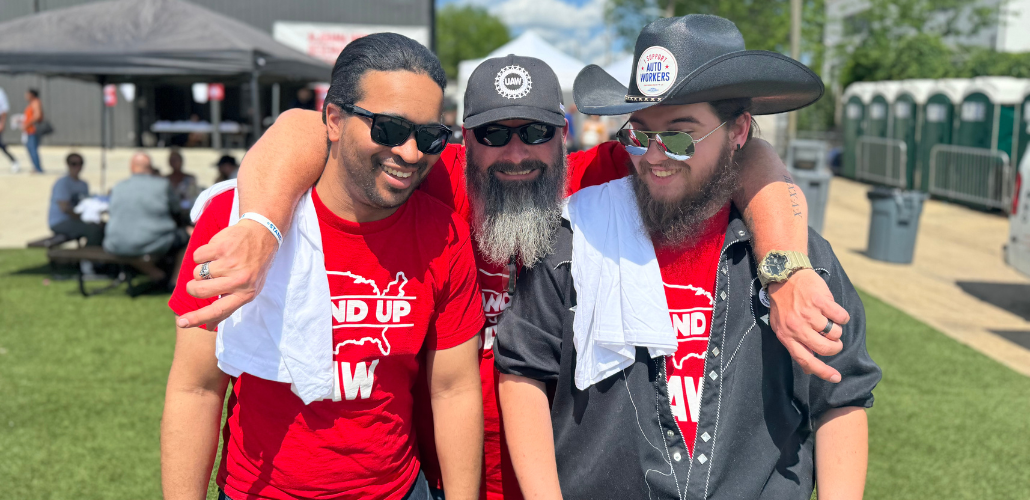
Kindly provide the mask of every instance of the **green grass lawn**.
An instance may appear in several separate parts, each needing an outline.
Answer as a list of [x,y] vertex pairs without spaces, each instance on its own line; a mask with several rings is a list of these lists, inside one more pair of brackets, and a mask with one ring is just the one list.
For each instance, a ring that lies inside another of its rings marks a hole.
[[[74,281],[43,283],[49,274],[42,251],[0,250],[0,499],[159,499],[159,425],[165,384],[174,344],[173,314],[166,308],[167,295],[151,295],[130,299],[119,290],[86,299],[78,295]],[[884,303],[863,294],[867,309],[869,351],[885,372],[870,417],[870,459],[867,499],[1030,499],[1030,380],[959,344]]]

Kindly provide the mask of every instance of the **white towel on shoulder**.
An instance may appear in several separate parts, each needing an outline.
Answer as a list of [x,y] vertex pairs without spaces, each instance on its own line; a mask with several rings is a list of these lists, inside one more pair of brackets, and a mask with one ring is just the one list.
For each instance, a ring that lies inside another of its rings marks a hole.
[[646,347],[652,357],[671,355],[677,351],[677,338],[671,322],[661,273],[651,239],[643,227],[630,178],[626,177],[603,184],[583,189],[569,198],[564,215],[571,223],[573,230],[573,243],[571,270],[577,297],[576,313],[573,326],[576,355],[575,385],[580,391],[624,369],[634,363],[636,347]]
[[[216,353],[219,369],[232,376],[238,376],[244,372],[264,379],[291,384],[292,390],[306,403],[333,397],[333,387],[331,302],[318,219],[309,190],[301,200],[294,214],[291,230],[285,234],[262,289],[253,301],[243,306],[217,327]],[[213,197],[236,187],[236,179],[214,185],[200,194],[191,212],[191,218],[196,221]],[[239,220],[239,196],[236,192],[228,225],[235,225]]]

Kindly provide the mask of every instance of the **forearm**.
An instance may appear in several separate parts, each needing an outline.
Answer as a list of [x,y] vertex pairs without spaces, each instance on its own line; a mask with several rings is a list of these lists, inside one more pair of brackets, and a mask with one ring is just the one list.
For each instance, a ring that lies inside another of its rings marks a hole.
[[471,383],[460,390],[432,396],[432,404],[436,445],[443,483],[449,499],[478,499],[482,465],[483,441],[482,389],[480,383]]
[[769,144],[759,139],[754,139],[740,152],[741,157],[737,158],[742,170],[739,189],[734,193],[733,201],[742,210],[744,219],[753,235],[752,244],[757,256],[761,259],[769,250],[793,250],[808,253],[808,230],[807,203],[804,195],[794,181],[786,167]]
[[523,495],[527,500],[560,499],[561,494],[556,465],[553,437],[553,430],[550,417],[549,406],[543,383],[523,377],[500,374],[499,397],[507,443],[513,466]]
[[816,428],[815,459],[817,488],[819,500],[840,500],[861,499],[863,495],[868,461],[868,433],[867,416],[864,408],[852,407],[832,409],[821,418]]
[[218,443],[218,436],[224,397],[210,392],[169,387],[167,391],[161,427],[161,455],[162,487],[165,500],[182,499],[205,499]]
[[328,153],[326,131],[318,112],[304,110],[288,110],[279,116],[276,121],[251,148],[243,159],[238,174],[241,213],[256,212],[270,219],[284,234],[288,231],[294,210],[301,197],[319,178],[325,166]]
[[161,425],[161,459],[162,487],[165,500],[203,499],[206,495],[218,442],[218,435],[225,393],[229,377],[218,369],[214,351],[214,334],[198,328],[178,328],[175,353],[168,379],[164,409]]

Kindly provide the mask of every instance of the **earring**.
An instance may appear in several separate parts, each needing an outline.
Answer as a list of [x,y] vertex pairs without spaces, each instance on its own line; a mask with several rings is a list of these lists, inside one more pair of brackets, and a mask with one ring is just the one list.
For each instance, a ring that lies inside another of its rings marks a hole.
[[737,144],[736,149],[738,151],[740,151],[742,149],[742,145],[741,144]]

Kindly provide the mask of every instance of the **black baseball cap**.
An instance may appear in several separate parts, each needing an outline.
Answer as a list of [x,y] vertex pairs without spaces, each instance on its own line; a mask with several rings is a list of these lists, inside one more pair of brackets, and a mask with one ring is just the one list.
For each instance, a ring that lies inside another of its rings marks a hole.
[[470,76],[465,93],[463,124],[468,130],[492,122],[514,119],[532,120],[560,127],[565,127],[565,116],[560,85],[554,71],[542,60],[510,54],[504,57],[488,59],[479,65]]

